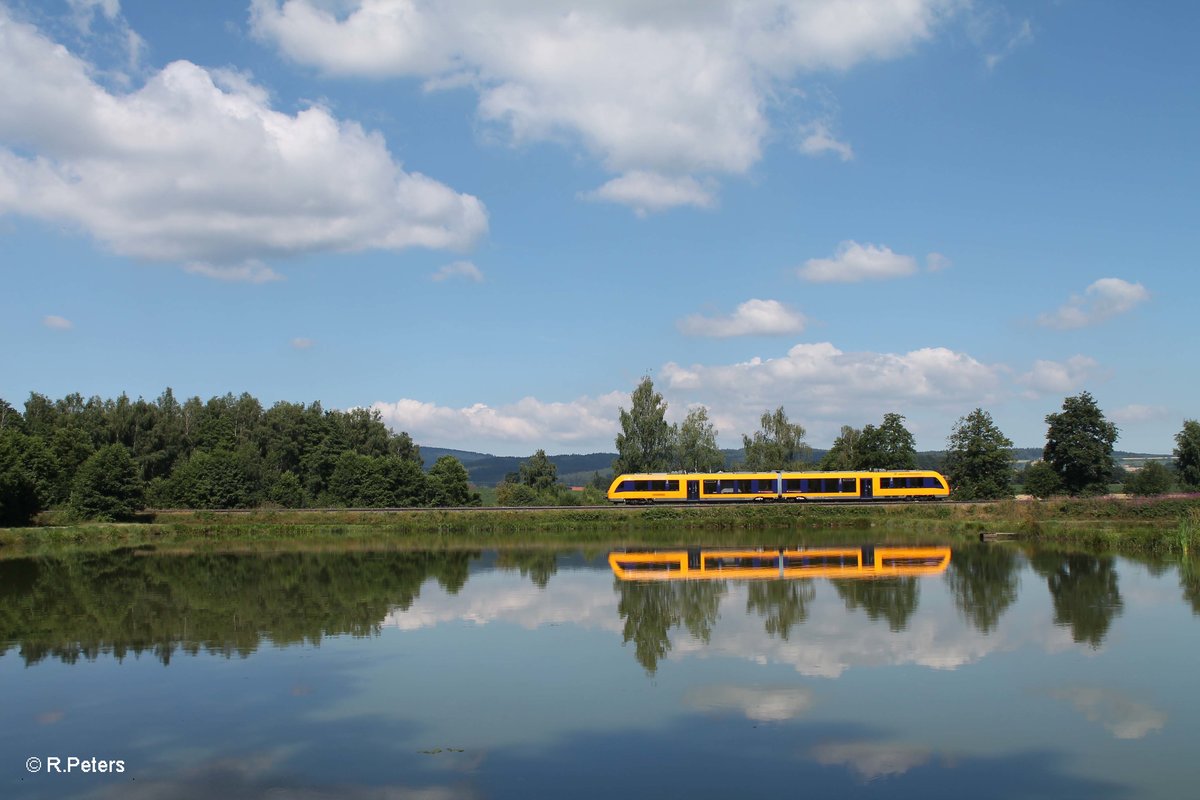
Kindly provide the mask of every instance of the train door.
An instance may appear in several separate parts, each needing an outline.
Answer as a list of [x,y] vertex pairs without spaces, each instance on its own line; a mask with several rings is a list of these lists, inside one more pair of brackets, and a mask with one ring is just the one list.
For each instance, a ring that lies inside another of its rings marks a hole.
[[700,482],[697,480],[687,480],[687,500],[699,500],[700,492]]
[[869,499],[873,497],[873,491],[874,477],[865,477],[860,479],[860,498],[865,499]]

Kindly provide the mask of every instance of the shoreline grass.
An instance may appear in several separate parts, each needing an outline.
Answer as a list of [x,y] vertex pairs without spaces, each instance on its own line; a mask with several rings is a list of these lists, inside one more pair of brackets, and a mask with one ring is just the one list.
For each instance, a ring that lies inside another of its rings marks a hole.
[[208,511],[174,511],[145,514],[137,523],[71,523],[52,512],[41,517],[39,526],[0,530],[0,558],[53,550],[151,546],[190,549],[301,546],[328,548],[421,548],[609,544],[613,546],[703,544],[712,546],[828,539],[869,541],[974,538],[983,532],[1016,532],[1024,541],[1136,553],[1185,554],[1200,552],[1200,498],[1130,499],[1098,498],[956,504],[925,503],[853,506],[746,505],[711,507],[621,507],[605,509],[560,508],[535,511],[486,507],[475,511],[368,511],[322,512],[262,509],[230,514]]

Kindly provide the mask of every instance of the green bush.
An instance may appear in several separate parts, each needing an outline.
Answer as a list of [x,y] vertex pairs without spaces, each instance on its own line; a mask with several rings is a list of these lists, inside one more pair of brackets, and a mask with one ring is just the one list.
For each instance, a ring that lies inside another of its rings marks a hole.
[[128,519],[144,506],[144,486],[138,469],[126,448],[118,443],[99,449],[82,464],[73,482],[69,505],[72,511],[82,518],[106,521]]

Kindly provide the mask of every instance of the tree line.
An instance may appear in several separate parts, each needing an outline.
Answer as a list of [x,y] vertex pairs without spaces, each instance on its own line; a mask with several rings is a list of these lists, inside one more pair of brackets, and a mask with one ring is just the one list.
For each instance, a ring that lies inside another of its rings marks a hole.
[[[1065,398],[1060,412],[1046,415],[1047,434],[1041,460],[1016,473],[1012,441],[1000,430],[989,413],[980,407],[955,421],[940,464],[919,464],[914,439],[899,413],[886,413],[880,423],[857,428],[844,425],[829,451],[814,465],[803,426],[790,421],[783,406],[762,413],[759,431],[742,436],[744,460],[735,467],[749,471],[816,469],[821,471],[936,468],[946,473],[956,499],[995,499],[1013,496],[1018,480],[1026,491],[1040,497],[1064,494],[1079,496],[1106,493],[1115,476],[1130,493],[1145,495],[1163,494],[1176,486],[1191,491],[1200,490],[1200,421],[1186,420],[1176,438],[1173,463],[1169,466],[1151,460],[1133,475],[1125,475],[1112,456],[1119,428],[1106,419],[1090,393]],[[646,375],[630,396],[630,409],[620,408],[621,431],[615,439],[618,455],[613,464],[614,474],[683,471],[708,472],[724,469],[725,457],[716,444],[717,432],[703,406],[691,409],[680,425],[666,422],[667,404]]]
[[[27,525],[42,509],[61,508],[85,519],[123,519],[144,508],[345,507],[478,506],[482,499],[470,486],[467,470],[454,456],[443,456],[425,472],[419,448],[407,433],[390,433],[376,410],[324,410],[320,404],[279,402],[267,409],[248,393],[178,401],[169,387],[156,400],[83,398],[78,392],[57,400],[32,392],[22,412],[0,399],[0,526]],[[1046,415],[1047,437],[1041,460],[1016,473],[1010,441],[981,407],[955,422],[941,464],[919,463],[913,437],[900,413],[886,413],[878,425],[843,426],[829,451],[814,465],[804,426],[790,421],[783,406],[762,413],[759,430],[742,436],[744,458],[737,467],[748,470],[800,469],[847,470],[938,468],[947,474],[957,499],[992,499],[1012,496],[1017,484],[1038,497],[1105,493],[1115,478],[1132,494],[1157,495],[1177,487],[1200,491],[1200,421],[1185,420],[1170,466],[1150,461],[1132,475],[1123,475],[1112,455],[1119,430],[1106,419],[1089,392],[1064,399],[1061,412]],[[666,423],[667,404],[645,376],[631,394],[630,409],[620,408],[614,473],[721,470],[727,461],[706,407],[691,408],[681,424]],[[585,493],[571,492],[559,483],[554,465],[540,449],[497,487],[498,505],[561,505],[603,501],[607,479],[597,474]]]
[[61,508],[87,519],[126,519],[142,508],[351,507],[478,505],[480,497],[470,489],[466,468],[452,456],[442,456],[426,473],[419,448],[407,433],[390,433],[377,411],[365,409],[326,410],[319,404],[280,402],[266,409],[250,394],[216,396],[206,402],[195,396],[180,403],[168,387],[154,402],[125,395],[109,400],[72,394],[57,400],[32,392],[22,413],[0,399],[0,525],[25,525],[42,509]]

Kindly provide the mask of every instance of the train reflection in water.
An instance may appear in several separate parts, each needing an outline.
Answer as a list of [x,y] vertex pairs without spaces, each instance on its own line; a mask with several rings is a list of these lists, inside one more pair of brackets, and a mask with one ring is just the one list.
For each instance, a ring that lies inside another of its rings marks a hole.
[[703,548],[614,551],[609,556],[610,567],[619,579],[629,581],[672,580],[846,578],[875,579],[929,575],[943,573],[951,561],[950,547],[907,547],[866,545],[853,547],[807,548]]

